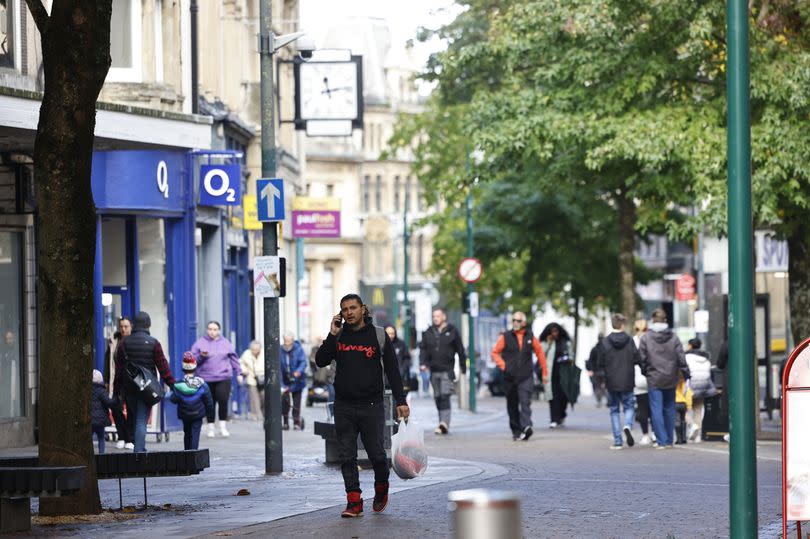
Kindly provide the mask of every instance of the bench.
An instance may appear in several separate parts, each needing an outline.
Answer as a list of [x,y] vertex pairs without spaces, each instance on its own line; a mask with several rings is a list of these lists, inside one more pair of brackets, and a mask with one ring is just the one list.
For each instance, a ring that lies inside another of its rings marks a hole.
[[[336,431],[334,423],[330,422],[324,422],[314,421],[314,434],[322,437],[325,442],[325,464],[336,464],[340,463],[338,445]],[[390,390],[386,390],[384,396],[384,401],[385,415],[386,419],[384,429],[384,447],[387,451],[390,463],[391,439],[396,430],[396,422],[392,419],[393,401],[392,395]],[[370,465],[367,454],[364,449],[360,436],[358,436],[358,464],[364,468]]]
[[30,497],[55,497],[71,495],[79,491],[84,486],[86,466],[38,466],[37,458],[13,458],[9,459],[0,459],[0,534],[31,530],[31,516]]
[[144,507],[148,506],[147,478],[152,477],[185,476],[197,474],[210,466],[210,458],[208,449],[163,451],[136,453],[109,453],[96,455],[96,469],[98,479],[117,479],[119,487],[119,506],[123,508],[122,486],[121,480],[127,478],[143,478],[144,494]]

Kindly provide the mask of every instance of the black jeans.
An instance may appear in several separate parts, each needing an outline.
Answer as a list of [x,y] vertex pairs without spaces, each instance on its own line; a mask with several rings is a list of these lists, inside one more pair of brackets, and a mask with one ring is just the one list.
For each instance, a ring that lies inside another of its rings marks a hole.
[[387,482],[389,478],[389,468],[388,461],[384,447],[384,426],[385,422],[384,405],[382,401],[378,401],[366,403],[348,403],[344,401],[335,401],[334,418],[338,444],[339,455],[345,488],[347,492],[355,491],[360,492],[359,474],[357,466],[357,446],[358,432],[374,469],[375,483]]
[[649,405],[649,397],[648,393],[643,393],[636,396],[636,421],[640,424],[643,435],[647,435],[649,431],[650,408]]
[[506,399],[510,430],[512,431],[513,436],[519,436],[526,427],[532,426],[531,413],[531,401],[534,384],[532,376],[521,380],[516,380],[510,377],[505,377],[503,383]]
[[551,383],[552,393],[552,398],[549,402],[550,412],[550,420],[558,424],[562,424],[567,415],[566,410],[569,402],[567,397],[563,391],[560,380],[559,363],[555,363],[552,369]]
[[132,435],[128,428],[126,420],[123,413],[123,404],[120,400],[116,398],[115,403],[111,408],[113,418],[117,432],[118,439],[128,443],[133,441]]
[[183,420],[184,438],[184,450],[195,450],[199,448],[199,442],[202,423],[202,418],[190,420]]
[[[224,381],[208,382],[215,404],[215,408],[218,407],[218,414],[219,420],[224,421],[228,420],[228,410],[231,388],[231,380],[222,380]],[[216,414],[212,413],[207,415],[207,422],[210,424],[214,423]]]

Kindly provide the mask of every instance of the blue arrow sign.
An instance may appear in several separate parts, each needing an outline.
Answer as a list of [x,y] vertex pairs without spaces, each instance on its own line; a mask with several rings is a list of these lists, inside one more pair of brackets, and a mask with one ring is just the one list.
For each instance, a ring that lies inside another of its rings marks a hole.
[[283,179],[277,178],[275,179],[257,179],[257,192],[259,197],[258,204],[258,221],[281,221],[285,219],[284,194]]

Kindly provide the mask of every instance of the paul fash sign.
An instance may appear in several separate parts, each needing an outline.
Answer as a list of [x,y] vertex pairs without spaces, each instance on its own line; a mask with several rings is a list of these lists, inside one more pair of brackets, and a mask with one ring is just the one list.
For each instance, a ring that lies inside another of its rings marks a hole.
[[199,204],[209,206],[235,206],[241,204],[241,165],[229,164],[227,165],[201,165],[199,174],[200,180],[199,191],[200,195]]
[[333,197],[320,198],[308,197],[295,197],[293,202],[292,225],[293,236],[297,238],[317,237],[326,238],[340,238],[341,223],[340,216],[340,200]]

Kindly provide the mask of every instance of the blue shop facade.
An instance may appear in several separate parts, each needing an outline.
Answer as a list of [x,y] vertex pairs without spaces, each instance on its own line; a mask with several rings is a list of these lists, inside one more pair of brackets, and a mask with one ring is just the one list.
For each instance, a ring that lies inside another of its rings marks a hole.
[[[123,150],[93,153],[92,184],[94,200],[97,209],[95,282],[95,367],[103,372],[112,372],[107,357],[108,343],[121,316],[131,317],[138,311],[146,311],[152,319],[151,334],[160,341],[175,377],[180,376],[182,355],[205,330],[206,322],[214,318],[223,325],[223,335],[231,339],[239,352],[248,344],[251,332],[250,311],[251,301],[247,251],[231,248],[224,238],[240,234],[241,230],[231,230],[223,208],[199,205],[199,163],[212,161],[207,153],[182,150]],[[172,404],[166,402],[164,410],[155,409],[150,428],[151,433],[181,428]]]

